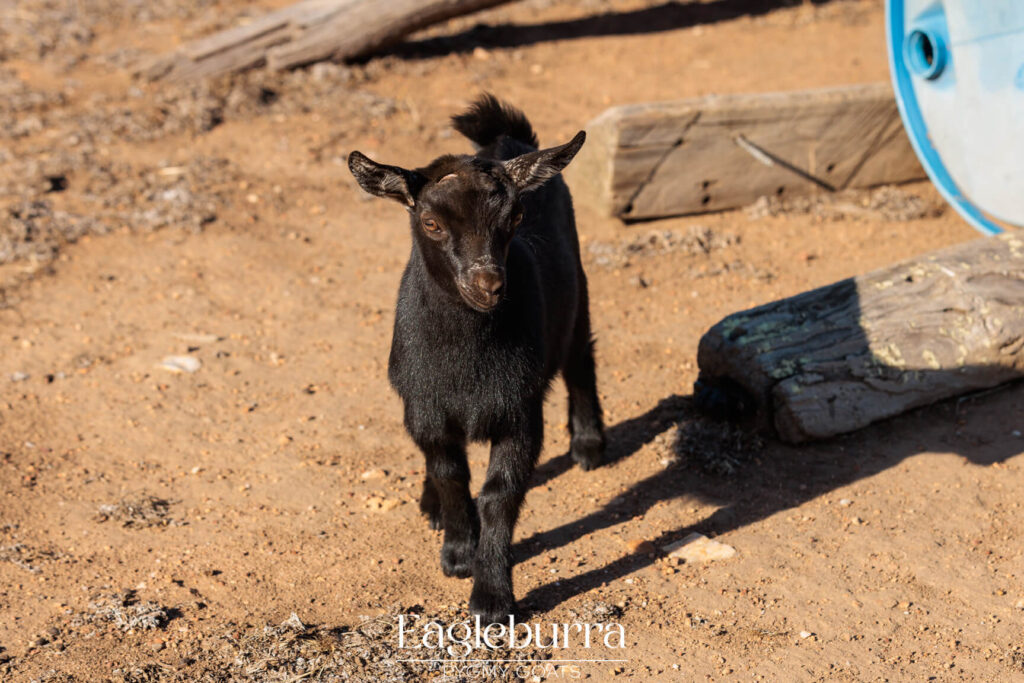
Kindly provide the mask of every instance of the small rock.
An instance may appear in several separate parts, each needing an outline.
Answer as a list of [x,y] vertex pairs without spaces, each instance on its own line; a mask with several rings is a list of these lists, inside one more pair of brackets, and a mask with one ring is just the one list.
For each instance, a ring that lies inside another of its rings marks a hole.
[[682,559],[688,563],[696,563],[714,560],[732,558],[736,553],[736,549],[728,545],[711,539],[699,533],[692,533],[682,540],[666,545],[662,549],[669,557]]
[[29,379],[29,374],[22,372],[18,371],[11,374],[10,378],[12,382],[20,382]]
[[295,631],[305,631],[306,627],[294,611],[286,621],[282,622],[281,626],[289,628]]
[[361,479],[368,481],[374,480],[378,480],[386,478],[388,474],[386,470],[378,468],[367,470],[361,474]]
[[807,631],[800,631],[799,635],[801,639],[806,639],[812,636],[813,635],[811,632]]
[[474,58],[483,61],[490,60],[491,56],[490,52],[481,46],[476,46],[473,51],[472,54]]
[[852,504],[852,500],[844,498],[839,501],[840,506],[847,507]]
[[201,363],[198,359],[192,356],[167,356],[162,361],[159,367],[168,371],[175,373],[194,373],[200,369]]
[[383,512],[387,512],[393,510],[401,504],[401,501],[397,499],[387,499],[375,495],[366,499],[366,507],[371,510]]
[[650,541],[643,539],[635,539],[627,542],[627,548],[631,554],[650,554],[655,552],[655,546]]

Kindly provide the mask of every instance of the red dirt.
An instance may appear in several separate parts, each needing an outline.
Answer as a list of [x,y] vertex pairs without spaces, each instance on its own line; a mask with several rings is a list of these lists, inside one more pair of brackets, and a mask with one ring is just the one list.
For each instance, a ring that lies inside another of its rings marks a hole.
[[[233,667],[232,639],[290,618],[333,628],[418,603],[434,614],[465,604],[470,582],[440,575],[439,540],[416,511],[423,461],[402,430],[400,404],[385,380],[393,301],[409,246],[405,214],[390,203],[363,200],[341,159],[355,147],[383,161],[411,166],[469,146],[447,131],[447,119],[479,90],[489,90],[525,109],[546,144],[563,141],[608,106],[721,92],[784,90],[885,80],[881,1],[836,1],[820,5],[761,2],[770,12],[732,16],[728,0],[689,6],[630,0],[527,0],[432,29],[427,36],[462,35],[449,43],[427,42],[354,67],[302,71],[285,78],[255,74],[198,94],[132,81],[123,48],[153,53],[258,9],[226,1],[202,7],[165,2],[148,14],[97,15],[93,39],[34,48],[32,25],[10,24],[0,69],[45,100],[11,113],[14,122],[38,115],[40,125],[0,146],[0,210],[27,198],[51,201],[53,210],[100,221],[82,238],[0,266],[0,662],[3,680],[268,680],[270,673]],[[846,437],[794,449],[771,441],[733,476],[709,474],[687,459],[666,468],[676,420],[687,415],[699,335],[732,312],[977,236],[954,212],[902,222],[875,216],[829,220],[796,211],[755,219],[740,211],[625,226],[578,203],[578,221],[591,288],[601,390],[615,463],[590,473],[567,467],[564,390],[557,385],[548,403],[545,451],[517,530],[516,594],[536,622],[571,622],[600,602],[620,606],[627,663],[578,665],[593,680],[1024,680],[1022,538],[1024,394],[1020,386],[930,407]],[[97,597],[128,590],[170,613],[158,628],[125,631],[95,617]],[[641,541],[659,547],[696,529],[738,549],[734,559],[673,567]],[[623,243],[652,230],[686,233],[696,225],[739,240],[708,252],[651,248],[623,257]],[[188,353],[202,360],[198,373],[175,375],[156,367],[166,355]],[[48,163],[67,175],[66,191],[41,194]],[[134,511],[100,507],[147,496],[170,502]],[[158,195],[181,176],[196,203]],[[488,453],[479,445],[471,450],[474,481],[480,482]],[[937,193],[924,182],[900,189],[938,205]],[[12,11],[45,17],[45,0],[30,0]],[[209,102],[220,103],[223,123],[203,122]],[[607,656],[577,647],[558,654],[571,659]],[[479,22],[512,28],[463,34]],[[203,202],[216,219],[197,221],[194,208]],[[89,23],[91,3],[72,22]]]

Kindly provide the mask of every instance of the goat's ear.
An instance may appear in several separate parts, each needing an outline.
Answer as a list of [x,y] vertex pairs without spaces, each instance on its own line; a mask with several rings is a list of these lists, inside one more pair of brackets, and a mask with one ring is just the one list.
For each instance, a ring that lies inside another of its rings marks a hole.
[[415,205],[415,198],[426,182],[425,178],[418,173],[395,166],[380,164],[370,159],[358,151],[353,151],[348,158],[348,166],[361,187],[370,194],[395,200],[410,208]]
[[583,145],[586,136],[584,131],[580,131],[571,141],[563,145],[525,154],[504,162],[504,166],[514,183],[520,191],[528,191],[536,188],[562,171],[574,157]]

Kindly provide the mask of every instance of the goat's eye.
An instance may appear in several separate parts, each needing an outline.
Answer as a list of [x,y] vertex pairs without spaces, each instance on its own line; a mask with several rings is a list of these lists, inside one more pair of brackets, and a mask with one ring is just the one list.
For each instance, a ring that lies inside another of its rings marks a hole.
[[514,216],[512,222],[513,226],[518,226],[522,222],[523,218],[523,212],[519,210]]
[[431,218],[423,218],[421,222],[423,227],[427,232],[436,234],[441,232],[441,228],[438,224],[435,219]]

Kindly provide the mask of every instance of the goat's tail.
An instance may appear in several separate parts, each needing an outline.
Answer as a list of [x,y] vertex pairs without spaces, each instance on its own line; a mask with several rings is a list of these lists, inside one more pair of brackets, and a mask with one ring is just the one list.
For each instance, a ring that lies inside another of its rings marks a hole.
[[466,112],[452,117],[453,127],[480,148],[490,145],[503,135],[517,140],[535,148],[539,147],[538,139],[530,123],[522,111],[502,102],[489,93],[484,93],[474,102]]

